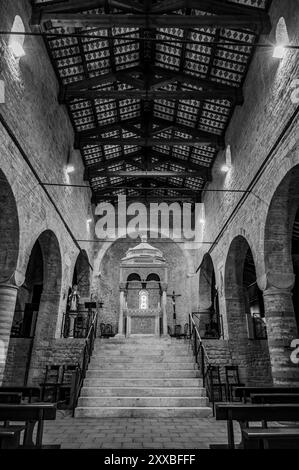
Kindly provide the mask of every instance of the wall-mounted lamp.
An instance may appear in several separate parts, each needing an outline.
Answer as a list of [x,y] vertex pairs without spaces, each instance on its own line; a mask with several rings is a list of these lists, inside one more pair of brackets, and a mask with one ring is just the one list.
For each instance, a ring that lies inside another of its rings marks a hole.
[[285,19],[281,17],[278,22],[276,28],[276,44],[273,51],[273,58],[282,59],[285,57],[286,51],[287,50],[285,46],[289,44],[289,38],[286,24]]
[[12,39],[9,45],[10,48],[13,54],[16,59],[20,59],[21,57],[25,56],[25,52],[23,47],[19,41]]
[[65,172],[68,174],[70,174],[74,172],[75,170],[75,169],[74,165],[70,164],[67,164],[65,168]]
[[222,165],[221,170],[222,172],[226,173],[230,170],[232,166],[231,149],[230,145],[228,145],[226,146],[225,155],[225,164]]
[[227,173],[230,169],[230,168],[227,164],[223,164],[225,165],[222,165],[221,170],[223,173]]
[[[23,22],[20,16],[16,15],[14,19],[14,20],[11,31],[13,33],[9,38],[9,47],[12,52],[12,53],[16,59],[20,59],[21,57],[25,56],[25,51],[23,46],[25,37],[23,33],[25,33],[25,27]],[[16,34],[16,33],[20,33],[21,34]]]
[[4,80],[0,80],[0,104],[4,104],[5,102],[5,84]]
[[274,48],[273,54],[273,58],[282,59],[284,58],[286,53],[286,49],[284,45],[276,45]]

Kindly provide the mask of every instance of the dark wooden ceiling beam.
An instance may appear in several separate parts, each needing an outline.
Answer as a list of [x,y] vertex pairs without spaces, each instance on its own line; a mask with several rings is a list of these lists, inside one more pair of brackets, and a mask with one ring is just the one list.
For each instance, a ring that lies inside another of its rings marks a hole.
[[205,132],[198,129],[187,126],[176,122],[176,123],[160,118],[154,117],[154,124],[158,125],[163,130],[160,130],[160,132],[170,126],[175,130],[184,133],[193,137],[194,138],[200,138],[204,136],[207,137],[208,133]]
[[[99,176],[99,171],[104,169],[108,169],[112,166],[116,164],[120,164],[123,162],[129,163],[141,170],[142,168],[142,164],[134,159],[141,158],[142,155],[140,151],[129,154],[125,154],[105,161],[98,162],[94,164],[86,166],[85,175],[85,180],[88,179],[88,176],[93,177]],[[165,162],[170,163],[174,163],[186,168],[186,161],[172,155],[165,154],[152,149],[150,152],[151,157],[159,161],[153,163],[153,169]],[[198,164],[193,162],[188,162],[188,169],[195,171],[200,172],[203,177],[209,181],[211,181],[211,170],[209,167]]]
[[98,29],[105,29],[117,27],[132,27],[152,29],[177,27],[183,29],[188,28],[200,28],[204,29],[212,27],[221,28],[221,27],[238,28],[245,28],[249,27],[259,33],[268,34],[271,30],[271,24],[268,16],[265,17],[261,12],[255,10],[251,13],[239,14],[234,13],[221,15],[193,15],[187,16],[171,14],[166,15],[156,14],[91,14],[45,11],[41,8],[39,14],[35,11],[31,20],[31,26],[43,26],[46,30],[54,28],[67,27],[77,28],[88,27],[94,27]]
[[266,22],[269,18],[267,14],[264,10],[239,4],[229,3],[225,1],[221,0],[163,0],[153,5],[151,12],[157,14],[163,14],[187,8],[196,9],[200,11],[208,12],[219,15],[229,15],[233,14],[240,15],[251,15],[252,13],[256,13]]
[[105,7],[108,4],[110,8],[114,8],[125,11],[131,13],[143,13],[143,9],[141,5],[136,1],[132,0],[123,0],[125,1],[117,0],[70,0],[62,1],[58,1],[60,2],[44,5],[35,5],[33,8],[32,19],[31,24],[36,24],[41,15],[45,13],[51,14],[52,13],[78,13],[84,11],[96,9]]
[[[208,99],[211,100],[220,100],[233,97],[225,91],[221,90],[190,90],[162,91],[158,90],[154,91],[150,90],[107,90],[67,90],[64,94],[64,101],[71,101],[75,99],[95,99],[106,100],[110,99],[119,100],[124,100],[128,99],[135,100],[141,99],[152,100],[161,100],[163,99],[172,101],[175,100],[195,100],[199,101]],[[60,97],[60,102],[63,100]]]
[[86,137],[80,138],[79,143],[79,148],[89,145],[99,144],[100,145],[115,145],[124,146],[128,145],[130,146],[151,147],[157,145],[162,145],[173,146],[177,145],[190,146],[212,146],[220,149],[224,149],[224,142],[222,137],[212,134],[209,135],[211,136],[192,138],[187,139],[179,138],[168,139],[164,138],[147,138],[149,139],[141,138],[102,138],[98,136],[94,137]]
[[[136,97],[141,98],[146,96],[145,83],[144,79],[137,78],[132,75],[143,74],[139,67],[133,67],[120,71],[112,72],[87,79],[74,82],[65,86],[61,86],[59,97],[59,102],[64,102],[76,98],[84,98],[88,99],[95,98],[109,99],[109,93],[113,99],[117,98],[122,99]],[[243,104],[243,93],[241,88],[233,87],[212,81],[199,78],[183,73],[170,71],[159,67],[152,67],[153,74],[163,77],[161,78],[154,78],[154,76],[149,78],[149,90],[152,99],[157,98],[163,94],[171,99],[170,92],[160,91],[155,91],[156,89],[164,86],[170,83],[177,82],[184,83],[203,88],[203,91],[193,90],[178,93],[174,92],[175,99],[182,99],[189,94],[191,99],[212,98],[227,99],[239,104]],[[138,88],[138,91],[132,90],[115,91],[91,90],[91,88],[107,84],[113,84],[116,80],[120,82],[126,83],[133,87]]]
[[154,79],[153,83],[153,87],[164,86],[170,83],[177,82],[203,88],[205,90],[221,92],[223,93],[222,98],[224,98],[235,101],[236,104],[242,104],[244,99],[243,94],[242,88],[234,87],[206,79],[190,75],[180,72],[164,69],[164,68],[155,66],[152,71],[157,75],[163,78]]
[[86,164],[86,166],[84,174],[84,179],[87,180],[87,175],[92,175],[96,176],[98,170],[103,170],[101,169],[109,168],[113,165],[123,163],[121,162],[126,162],[131,164],[135,166],[139,169],[143,169],[140,163],[135,160],[136,158],[140,158],[141,154],[140,151],[136,151],[138,152],[134,152],[127,154],[123,154],[119,156],[91,164]]
[[131,185],[127,182],[123,185],[115,184],[117,185],[110,185],[101,189],[97,189],[97,187],[93,186],[94,193],[99,196],[101,195],[105,195],[117,190],[123,190],[130,189],[138,191],[153,191],[158,189],[163,190],[171,190],[179,192],[177,193],[182,193],[198,195],[198,191],[193,189],[185,188],[178,187],[173,184],[169,183],[165,184],[165,182],[156,186],[142,186],[136,185],[137,180],[133,180]]

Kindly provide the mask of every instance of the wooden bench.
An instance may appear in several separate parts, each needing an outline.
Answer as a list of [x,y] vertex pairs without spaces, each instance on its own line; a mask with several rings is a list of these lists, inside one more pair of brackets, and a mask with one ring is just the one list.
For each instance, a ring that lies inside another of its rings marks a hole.
[[0,392],[0,403],[5,404],[20,404],[22,399],[22,394],[20,393],[16,393]]
[[276,428],[248,428],[242,430],[242,438],[244,445],[244,449],[263,449],[278,448],[299,449],[299,428],[286,428],[278,427]]
[[[227,420],[228,448],[233,449],[235,448],[233,424],[233,421],[238,421],[242,430],[248,427],[248,422],[259,422],[266,423],[269,421],[288,421],[295,422],[299,420],[299,405],[295,404],[250,404],[228,403],[223,404],[216,404],[215,409],[215,414],[216,420]],[[216,446],[209,446],[214,448]]]
[[33,398],[36,398],[39,402],[41,399],[41,390],[39,387],[25,386],[1,386],[0,389],[0,393],[21,393],[22,395],[22,400],[26,398],[28,398],[28,402],[31,403]]
[[251,400],[251,402],[256,404],[260,403],[261,404],[265,403],[272,404],[281,404],[285,403],[292,404],[299,404],[299,393],[283,393],[285,394],[278,393],[275,393],[271,394],[253,394],[250,396]]
[[[24,447],[42,448],[43,427],[45,420],[56,420],[56,404],[34,403],[36,404],[0,404],[0,421],[4,421],[5,425],[3,429],[5,428],[9,430],[10,427],[9,422],[25,422],[25,430],[23,444]],[[33,432],[36,424],[37,424],[37,430],[35,444],[33,441]]]
[[247,386],[243,387],[238,387],[235,389],[235,393],[236,397],[243,399],[243,402],[246,403],[252,394],[272,394],[279,393],[277,394],[292,393],[299,394],[299,387],[276,386],[256,387],[250,386]]
[[20,438],[21,432],[25,429],[25,425],[20,425],[22,426],[0,426],[0,449],[14,449],[19,447],[20,443]]

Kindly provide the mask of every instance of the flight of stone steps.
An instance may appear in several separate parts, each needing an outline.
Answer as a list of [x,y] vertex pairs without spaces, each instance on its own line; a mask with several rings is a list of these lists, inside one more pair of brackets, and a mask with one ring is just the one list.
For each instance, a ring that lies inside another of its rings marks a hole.
[[208,405],[206,393],[187,342],[168,337],[159,338],[148,335],[132,335],[129,339],[122,340],[115,338],[96,340],[95,347],[87,373],[75,413],[75,417],[206,417],[211,415],[211,409]]

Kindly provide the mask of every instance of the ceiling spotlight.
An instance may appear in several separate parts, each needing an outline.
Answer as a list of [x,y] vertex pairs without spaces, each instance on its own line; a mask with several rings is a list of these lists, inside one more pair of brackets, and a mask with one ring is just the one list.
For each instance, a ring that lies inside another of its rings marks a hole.
[[276,45],[273,52],[273,58],[282,59],[284,58],[286,53],[286,49],[284,45]]
[[69,165],[71,164],[67,165],[65,170],[67,174],[73,173],[75,170],[75,169],[74,165]]
[[9,45],[10,48],[15,58],[18,59],[26,55],[24,49],[20,43],[16,40],[12,40]]

